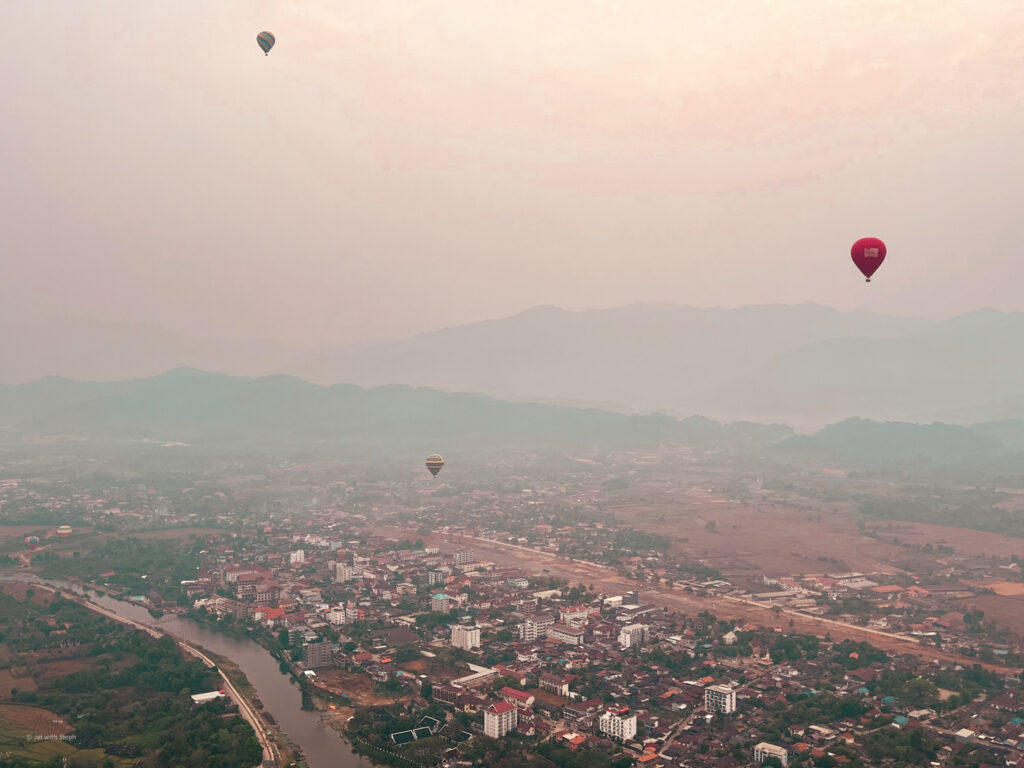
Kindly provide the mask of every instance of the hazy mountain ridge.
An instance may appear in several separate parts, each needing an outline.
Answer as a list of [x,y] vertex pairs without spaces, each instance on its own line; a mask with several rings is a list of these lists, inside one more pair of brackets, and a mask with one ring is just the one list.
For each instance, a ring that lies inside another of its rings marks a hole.
[[967,427],[940,423],[918,424],[899,422],[880,422],[855,417],[826,427],[811,435],[794,435],[768,448],[770,456],[801,460],[820,465],[829,463],[849,467],[870,467],[918,465],[955,466],[977,466],[990,464],[1001,458],[1018,454],[1024,447],[1024,441],[1019,440],[1021,426],[1008,422]]
[[205,340],[167,330],[147,323],[127,323],[65,318],[33,323],[0,322],[0,383],[13,384],[31,382],[43,377],[67,377],[78,380],[113,381],[157,375],[171,369],[183,367],[222,371],[239,375],[261,375],[319,354],[311,348],[258,339],[234,340]]
[[[786,421],[774,415],[803,418],[804,407],[762,396],[766,374],[784,383],[787,374],[774,371],[780,357],[819,342],[848,338],[893,339],[929,331],[937,325],[926,320],[838,310],[813,304],[793,306],[765,305],[732,309],[642,305],[576,312],[541,306],[510,317],[428,333],[403,341],[343,350],[289,371],[307,380],[325,384],[343,381],[368,386],[397,383],[459,391],[473,391],[510,399],[613,403],[624,410],[684,414],[699,413],[723,420]],[[765,405],[750,409],[744,402],[752,396]],[[845,412],[830,421],[853,415]]]
[[398,384],[457,392],[474,392],[505,400],[641,413],[702,414],[719,421],[779,422],[808,431],[855,416],[881,420],[967,424],[1024,417],[1024,357],[1013,352],[1024,344],[1024,314],[983,310],[940,322],[837,310],[813,304],[701,309],[670,305],[642,305],[578,312],[540,306],[514,316],[432,331],[403,341],[349,347],[326,354],[290,349],[277,343],[199,342],[149,326],[58,322],[43,334],[23,334],[9,326],[0,328],[1,381],[13,382],[50,372],[90,380],[117,380],[149,376],[183,365],[235,375],[293,374],[321,385],[347,383],[370,387]]
[[723,423],[696,415],[681,420],[664,414],[628,415],[614,411],[497,400],[486,396],[396,385],[373,388],[345,385],[319,386],[285,374],[251,379],[180,368],[152,378],[102,383],[49,378],[28,384],[0,386],[0,427],[8,440],[19,433],[209,443],[281,443],[310,445],[321,442],[340,442],[350,445],[420,447],[446,445],[450,447],[560,444],[624,449],[670,443],[758,452],[764,458],[823,466],[867,467],[886,466],[973,466],[1014,459],[1024,452],[1024,420],[1009,420],[966,427],[940,423],[918,424],[850,418],[810,434],[796,435],[788,426],[745,422]]
[[623,410],[683,414],[700,413],[719,420],[779,421],[802,428],[817,427],[853,416],[892,420],[919,421],[947,420],[962,424],[1024,416],[1024,357],[1009,354],[1024,341],[1024,314],[984,310],[941,322],[850,312],[805,303],[799,306],[763,305],[735,309],[641,306],[576,313],[542,306],[515,316],[426,333],[408,340],[341,351],[290,371],[319,384],[345,381],[365,386],[398,383],[456,391],[474,391],[505,399],[608,404]]
[[182,369],[151,378],[105,383],[46,379],[30,384],[0,387],[0,425],[25,433],[66,434],[97,437],[192,441],[197,440],[340,440],[350,442],[418,442],[445,439],[492,442],[558,442],[621,447],[676,442],[698,445],[761,445],[786,437],[792,430],[782,425],[722,424],[697,417],[681,420],[661,415],[628,415],[617,412],[502,401],[475,394],[453,394],[430,389],[393,386],[365,389],[351,385],[318,386],[290,376],[277,375],[253,379]]

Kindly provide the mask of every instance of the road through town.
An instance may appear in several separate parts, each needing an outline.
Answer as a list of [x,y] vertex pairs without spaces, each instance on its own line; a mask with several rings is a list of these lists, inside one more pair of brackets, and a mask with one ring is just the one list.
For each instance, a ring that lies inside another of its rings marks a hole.
[[[503,565],[520,567],[535,576],[546,572],[572,582],[592,586],[597,593],[616,594],[635,589],[642,591],[644,602],[683,612],[696,613],[707,610],[722,619],[745,621],[786,631],[824,637],[828,635],[837,640],[865,641],[892,653],[909,653],[928,660],[969,665],[977,662],[920,642],[917,638],[812,615],[779,606],[769,606],[744,598],[724,596],[701,596],[662,584],[636,581],[618,574],[611,567],[594,562],[571,559],[555,554],[513,544],[460,534],[421,536],[416,530],[393,527],[374,527],[374,534],[401,539],[425,538],[430,544],[444,545],[450,550],[453,544],[460,546],[471,545],[478,557]],[[1017,670],[993,664],[982,664],[987,669],[1004,674],[1017,674]]]

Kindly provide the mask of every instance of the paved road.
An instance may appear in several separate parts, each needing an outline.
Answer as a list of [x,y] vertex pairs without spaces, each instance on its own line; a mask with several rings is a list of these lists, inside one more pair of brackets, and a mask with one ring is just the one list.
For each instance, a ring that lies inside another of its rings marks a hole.
[[[280,755],[275,743],[269,739],[267,728],[260,717],[225,673],[218,668],[219,673],[231,698],[237,705],[242,715],[254,729],[263,749],[264,757],[264,765],[280,765]],[[181,640],[177,640],[180,647],[197,657],[209,667],[216,667],[215,662],[197,648]]]
[[[622,576],[609,566],[589,561],[568,558],[556,554],[518,545],[466,535],[453,534],[449,537],[440,536],[428,537],[455,543],[473,543],[514,555],[521,552],[535,562],[540,558],[550,561],[559,575],[576,581],[593,583],[598,589],[610,591],[635,589],[658,595],[662,604],[681,610],[711,610],[722,618],[739,618],[777,627],[782,617],[793,620],[795,633],[822,635],[829,631],[838,639],[874,642],[884,650],[900,653],[909,653],[925,659],[964,664],[974,664],[979,662],[930,646],[922,645],[917,638],[839,621],[777,606],[781,612],[776,614],[772,606],[743,598],[724,596],[701,597],[652,583],[635,581]],[[1017,670],[994,664],[981,663],[984,668],[1002,674],[1017,674]],[[399,533],[401,529],[381,529],[388,535]],[[514,563],[525,568],[530,564],[520,559]]]
[[679,735],[693,720],[698,713],[697,706],[692,708],[687,716],[677,724],[672,733],[659,750],[659,754],[668,760],[668,758],[664,753],[672,746],[675,740]]

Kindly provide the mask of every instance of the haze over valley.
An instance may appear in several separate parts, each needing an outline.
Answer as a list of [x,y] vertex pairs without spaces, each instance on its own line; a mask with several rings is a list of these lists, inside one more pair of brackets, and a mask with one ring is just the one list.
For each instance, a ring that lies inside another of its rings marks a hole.
[[1017,0],[191,0],[31,0],[0,5],[0,546],[0,768],[1024,768],[1024,299],[1019,256],[1024,239],[1024,2]]
[[962,425],[1024,417],[1024,356],[1013,353],[1024,334],[1024,314],[984,310],[942,321],[840,311],[813,304],[700,309],[667,305],[640,305],[579,313],[541,306],[510,317],[427,332],[403,341],[369,344],[330,351],[249,340],[199,341],[150,326],[66,321],[34,328],[7,329],[2,341],[4,382],[21,383],[51,375],[76,379],[109,381],[152,376],[181,367],[245,376],[287,373],[317,384],[404,385],[486,395],[497,398],[602,408],[627,413],[653,413],[787,424],[803,432],[851,417],[928,423],[938,421]]

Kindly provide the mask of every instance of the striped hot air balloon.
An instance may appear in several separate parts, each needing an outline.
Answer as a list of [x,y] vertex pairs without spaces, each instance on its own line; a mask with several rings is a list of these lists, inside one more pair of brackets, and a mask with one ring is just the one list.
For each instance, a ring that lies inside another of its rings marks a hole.
[[40,540],[38,537],[39,536],[31,535],[25,539],[25,543],[29,549],[33,550],[37,548],[39,544]]
[[263,31],[257,35],[257,43],[266,55],[268,55],[276,40],[273,34],[267,31]]
[[436,477],[444,465],[444,459],[438,454],[434,454],[426,458],[426,466],[433,476]]
[[61,525],[57,530],[58,536],[62,538],[66,538],[70,536],[73,530],[70,526],[66,525]]

